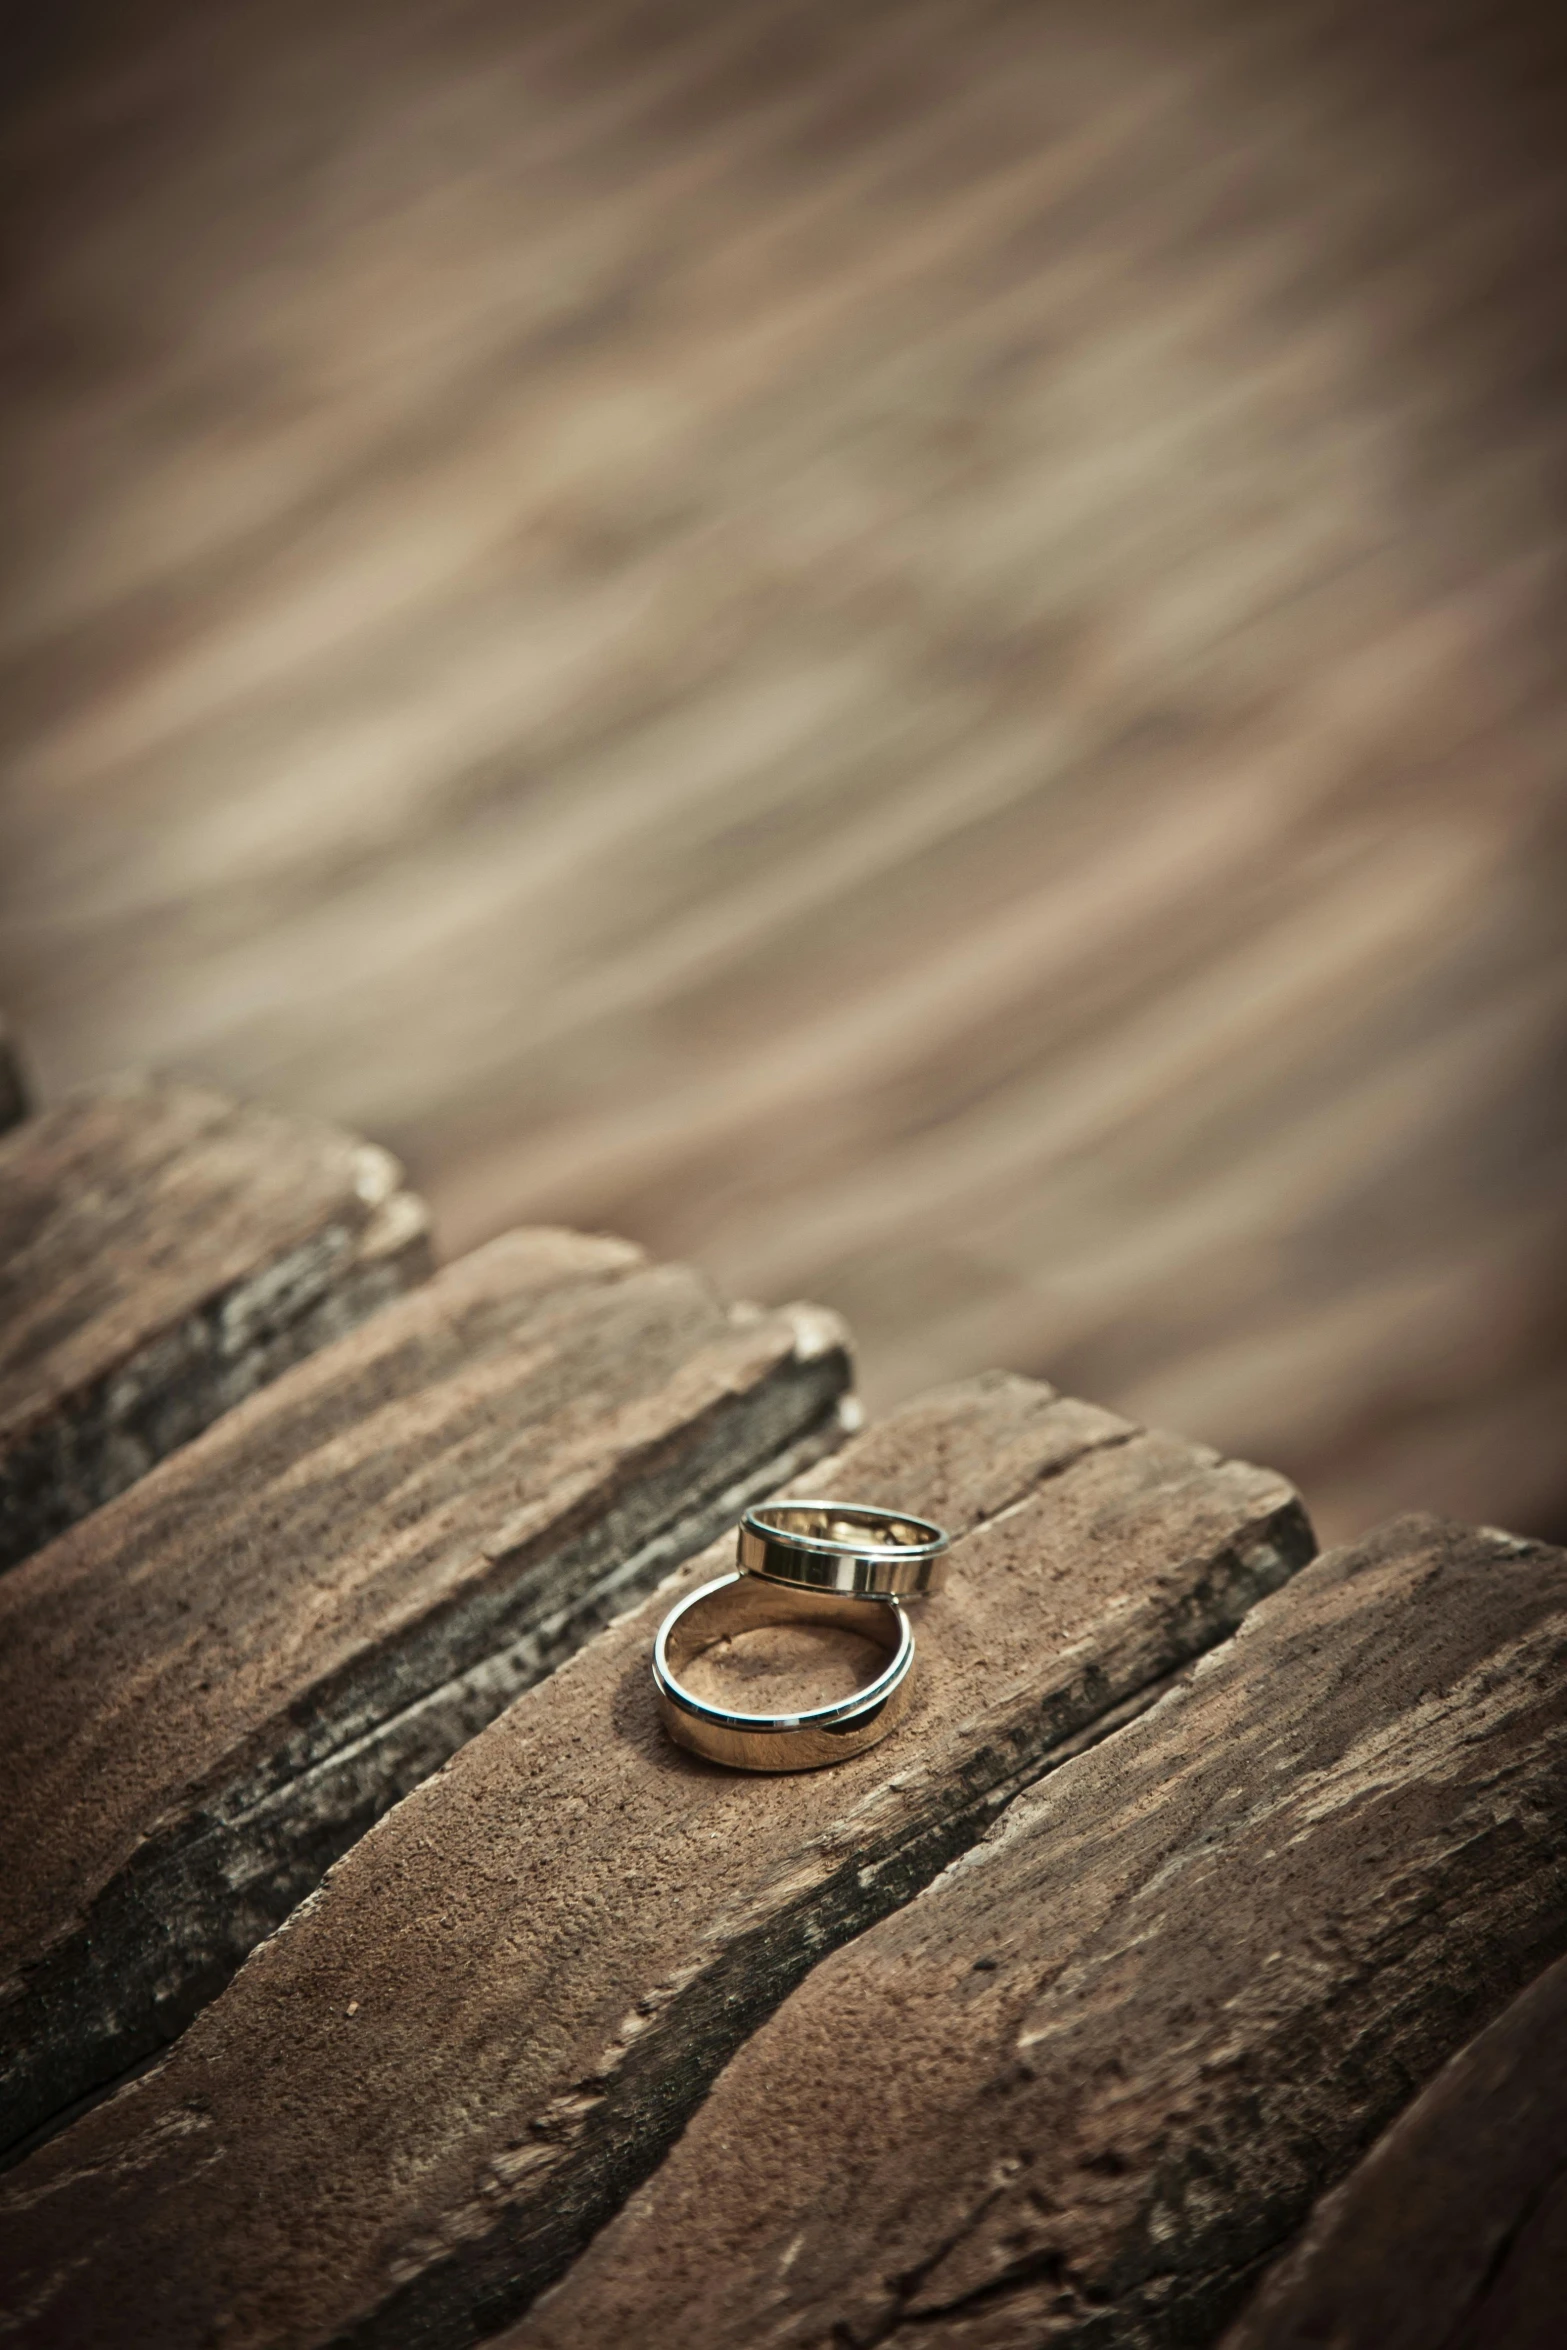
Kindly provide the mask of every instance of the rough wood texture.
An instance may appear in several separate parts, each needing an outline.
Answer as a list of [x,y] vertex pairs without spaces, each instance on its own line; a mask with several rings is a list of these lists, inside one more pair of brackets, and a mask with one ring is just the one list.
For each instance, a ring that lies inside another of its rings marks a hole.
[[11,1565],[101,1504],[292,1363],[353,1327],[429,1272],[428,1217],[388,1153],[337,1129],[195,1088],[133,1077],[66,1101],[21,1124],[0,1145],[0,1567]]
[[825,1963],[737,2056],[657,2176],[509,2342],[507,2350],[595,2350],[623,2339],[643,2350],[856,2350],[893,2341],[900,2350],[1139,2350],[1211,2338],[1254,2272],[1411,2093],[1567,1939],[1567,1554],[1415,1519],[1309,1567],[1158,1707],[1021,1798],[991,1838],[913,1903]]
[[15,2277],[14,2341],[88,2337],[110,2311],[117,2344],[223,2339],[224,2345],[469,2343],[523,2305],[656,2160],[732,2049],[821,1954],[897,1904],[977,1836],[1059,1744],[1213,1640],[1310,1550],[1310,1530],[1284,1481],[1000,1377],[907,1409],[832,1465],[833,1491],[933,1513],[959,1533],[949,1585],[920,1615],[920,1681],[909,1714],[885,1744],[835,1769],[768,1780],[726,1772],[675,1749],[659,1730],[647,1665],[653,1630],[672,1594],[662,1591],[516,1704],[359,1844],[196,2023],[164,2066],[34,2155],[0,2194],[0,2252]]
[[19,1056],[14,1041],[4,1021],[0,1018],[0,1132],[7,1130],[26,1116],[29,1105],[27,1089]]
[[366,1825],[624,1601],[734,1521],[745,1501],[833,1438],[849,1367],[836,1320],[809,1310],[726,1309],[689,1270],[652,1267],[629,1244],[540,1231],[497,1241],[288,1375],[0,1584],[0,1809],[8,1857],[0,1873],[1,2101],[10,2140],[169,2036]]
[[1300,2242],[1270,2274],[1238,2324],[1225,2335],[1222,2350],[1559,2350],[1567,2333],[1567,1959],[1550,1968],[1445,2068],[1344,2183],[1320,2204]]
[[518,1221],[589,1222],[706,1265],[739,1295],[821,1297],[856,1329],[871,1408],[999,1360],[1285,1469],[1335,1539],[1408,1507],[1548,1532],[1567,1526],[1563,1021],[1567,161],[1561,0],[581,0],[160,0],[26,15],[46,68],[30,100],[11,58],[13,271],[0,416],[16,473],[1,624],[0,985],[53,1088],[146,1054],[352,1119],[406,1156],[452,1252]]

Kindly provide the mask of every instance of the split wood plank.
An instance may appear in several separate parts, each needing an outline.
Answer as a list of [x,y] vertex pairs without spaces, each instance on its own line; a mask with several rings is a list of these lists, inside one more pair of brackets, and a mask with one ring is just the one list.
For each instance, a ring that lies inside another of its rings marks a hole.
[[334,1127],[182,1084],[134,1076],[71,1098],[19,1125],[0,1144],[0,1566],[9,1566],[100,1505],[292,1363],[332,1340],[429,1273],[428,1215],[389,1153]]
[[1271,2272],[1221,2350],[1472,2350],[1559,2350],[1567,2327],[1567,1958],[1548,1969],[1444,2069],[1349,2177],[1320,2204],[1299,2244]]
[[907,1408],[832,1464],[831,1492],[931,1513],[957,1533],[949,1585],[920,1615],[918,1681],[909,1714],[884,1744],[832,1770],[770,1778],[730,1773],[675,1748],[660,1730],[647,1666],[668,1585],[521,1700],[370,1833],[195,2023],[169,2060],[31,2157],[0,2195],[0,2255],[16,2277],[12,2341],[89,2337],[110,2312],[117,2344],[207,2339],[242,2345],[472,2343],[522,2308],[653,2166],[731,2052],[823,1953],[898,1905],[976,1838],[1057,1746],[1206,1647],[1311,1552],[1310,1527],[1286,1482],[999,1374]]
[[1210,2340],[1257,2272],[1383,2124],[1567,1937],[1567,1553],[1427,1520],[1406,1520],[1307,1569],[1154,1709],[1019,1800],[989,1840],[910,1905],[824,1964],[738,2055],[665,2165],[543,2305],[506,2339],[508,2350],[587,2350],[624,2337],[643,2349],[846,2350],[1134,2350]]
[[599,1624],[836,1436],[851,1369],[835,1317],[728,1307],[688,1268],[653,1266],[628,1243],[541,1230],[493,1242],[277,1382],[0,1584],[0,1807],[8,1855],[0,1879],[0,2094],[9,2144],[170,2037],[372,1820]]

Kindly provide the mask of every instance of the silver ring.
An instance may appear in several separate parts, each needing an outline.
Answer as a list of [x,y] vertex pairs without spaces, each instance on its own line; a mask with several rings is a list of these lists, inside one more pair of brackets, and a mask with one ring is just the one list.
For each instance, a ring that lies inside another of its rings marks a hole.
[[856,1504],[801,1500],[760,1504],[746,1512],[738,1535],[738,1560],[741,1570],[768,1580],[864,1598],[914,1598],[936,1591],[944,1581],[950,1538],[939,1526],[905,1512]]
[[[793,1590],[743,1572],[733,1572],[701,1586],[674,1607],[661,1625],[654,1647],[653,1674],[661,1715],[672,1738],[692,1751],[736,1769],[773,1772],[814,1768],[843,1760],[872,1746],[896,1724],[909,1700],[915,1643],[908,1617],[896,1601],[848,1598],[832,1592]],[[691,1659],[725,1637],[762,1627],[797,1622],[832,1624],[869,1638],[889,1652],[889,1663],[869,1682],[844,1700],[792,1714],[751,1714],[729,1710],[700,1699],[682,1685],[678,1675]]]

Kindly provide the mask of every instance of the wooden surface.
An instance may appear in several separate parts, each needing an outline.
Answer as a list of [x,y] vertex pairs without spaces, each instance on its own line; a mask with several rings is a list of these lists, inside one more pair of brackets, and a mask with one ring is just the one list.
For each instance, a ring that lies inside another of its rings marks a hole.
[[809,1307],[772,1315],[726,1307],[687,1269],[650,1266],[630,1245],[544,1230],[493,1242],[276,1383],[0,1584],[0,2060],[6,2143],[169,2038],[368,1824],[626,1600],[735,1520],[747,1499],[834,1439],[849,1367],[837,1324]]
[[354,1326],[429,1272],[428,1220],[423,1204],[401,1188],[401,1169],[386,1151],[337,1129],[199,1089],[132,1077],[63,1101],[16,1127],[0,1145],[0,1567],[9,1566],[116,1493],[284,1368]]
[[605,1224],[759,1297],[819,1296],[857,1328],[872,1405],[998,1360],[1286,1469],[1333,1534],[1410,1505],[1546,1532],[1564,1526],[1563,834],[1563,10],[1536,0],[1351,8],[1339,0],[1000,0],[437,6],[435,0],[161,2],[33,18],[10,163],[18,267],[6,325],[10,583],[1,615],[0,985],[47,1089],[147,1058],[358,1123],[406,1157],[450,1253],[519,1219]]
[[727,1772],[675,1749],[659,1728],[648,1668],[653,1629],[673,1594],[661,1591],[520,1700],[369,1833],[195,2023],[162,2067],[80,2121],[0,2184],[0,2259],[13,2277],[10,2341],[252,2344],[467,2344],[520,2308],[655,2162],[732,2049],[823,1953],[910,1897],[1069,1741],[1215,1640],[1310,1551],[1310,1532],[1286,1483],[1010,1379],[997,1377],[907,1408],[831,1464],[832,1493],[933,1512],[959,1535],[947,1590],[920,1610],[918,1680],[909,1713],[884,1743],[836,1769],[761,1779]]
[[1224,2336],[1224,2350],[1560,2350],[1567,2307],[1567,1962],[1565,1958],[1549,1968],[1441,2072],[1350,2176],[1315,2212],[1301,2241],[1269,2275],[1240,2322]]
[[1567,1554],[1424,1520],[1405,1520],[1304,1570],[1158,1706],[1018,1799],[991,1837],[896,1914],[825,1960],[734,2058],[655,2177],[505,2345],[507,2350],[597,2350],[622,2339],[644,2350],[870,2350],[1137,2350],[1210,2340],[1257,2270],[1418,2086],[1567,1941]]

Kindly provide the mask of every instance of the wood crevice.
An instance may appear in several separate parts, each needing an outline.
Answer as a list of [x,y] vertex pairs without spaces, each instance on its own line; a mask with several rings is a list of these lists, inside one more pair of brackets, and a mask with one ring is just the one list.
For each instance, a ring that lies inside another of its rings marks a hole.
[[[133,1077],[70,1098],[17,1126],[0,1150],[0,1568],[12,1567],[118,1494],[295,1363],[346,1334],[431,1272],[429,1216],[388,1151],[334,1128],[158,1079]],[[171,1250],[164,1220],[178,1221],[181,1246]]]
[[[35,1896],[17,1887],[22,1938],[1,1992],[8,2144],[32,2148],[185,2028],[240,1964],[386,1811],[636,1596],[732,1522],[739,1509],[839,1443],[849,1368],[839,1325],[804,1308],[773,1316],[728,1312],[688,1272],[651,1268],[623,1244],[524,1235],[440,1276],[403,1314],[362,1334],[338,1384],[354,1446],[369,1443],[369,1484],[323,1502],[351,1586],[370,1568],[364,1621],[350,1615],[319,1649],[330,1668],[309,1677],[312,1648],[296,1649],[281,1691],[262,1680],[218,1715],[225,1746],[192,1724],[194,1771],[136,1818],[140,1833],[61,1880],[81,1892],[43,1931]],[[120,1505],[138,1527],[138,1585],[165,1613],[200,1557],[182,1549],[208,1487],[251,1551],[239,1613],[258,1605],[287,1637],[286,1592],[311,1601],[317,1474],[298,1501],[303,1551],[266,1497],[289,1492],[290,1453],[339,1438],[335,1420],[319,1421],[330,1364],[279,1390]],[[49,1554],[10,1579],[17,1674],[35,1645],[63,1723],[93,1751],[95,1688],[83,1686],[77,1722],[52,1644],[60,1577],[75,1573],[73,1556]],[[381,1415],[407,1405],[416,1467],[417,1540],[432,1561],[413,1606],[374,1596],[376,1546],[400,1541],[407,1510]],[[188,1661],[180,1617],[165,1632],[152,1614],[144,1638],[177,1707],[229,1635],[200,1635]],[[101,1521],[91,1549],[94,1602],[115,1659],[120,1562],[111,1524]],[[447,1418],[421,1434],[424,1376]],[[578,1426],[582,1399],[598,1393],[602,1412]],[[496,1378],[515,1404],[491,1410]],[[527,1463],[520,1516],[514,1460]],[[550,1291],[552,1251],[566,1266]],[[528,1288],[535,1259],[547,1286]]]

